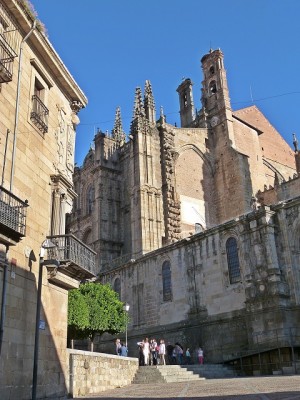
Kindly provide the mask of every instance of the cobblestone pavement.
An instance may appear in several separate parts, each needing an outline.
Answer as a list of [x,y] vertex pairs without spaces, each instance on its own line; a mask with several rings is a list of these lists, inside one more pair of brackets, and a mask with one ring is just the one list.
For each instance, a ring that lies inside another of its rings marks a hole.
[[91,400],[99,399],[106,400],[123,399],[127,400],[136,399],[153,399],[184,400],[197,400],[201,399],[208,400],[300,400],[300,376],[295,376],[257,377],[224,379],[217,379],[201,381],[181,382],[177,383],[155,384],[151,385],[147,384],[135,384],[125,387],[107,391],[97,395],[83,398]]

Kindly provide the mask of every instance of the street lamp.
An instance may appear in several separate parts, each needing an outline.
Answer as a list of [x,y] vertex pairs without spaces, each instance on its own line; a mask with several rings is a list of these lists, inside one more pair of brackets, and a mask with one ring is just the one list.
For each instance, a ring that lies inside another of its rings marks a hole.
[[123,311],[127,313],[125,315],[124,313],[125,325],[125,337],[126,349],[127,347],[127,334],[128,322],[128,318],[127,318],[130,307],[131,306],[127,303],[126,302],[123,306]]
[[32,392],[32,400],[36,400],[37,382],[38,362],[39,340],[40,319],[41,301],[42,279],[43,274],[44,258],[45,250],[57,247],[50,239],[46,239],[42,244],[40,249],[39,270],[38,281],[37,300],[35,331],[34,355],[33,368]]

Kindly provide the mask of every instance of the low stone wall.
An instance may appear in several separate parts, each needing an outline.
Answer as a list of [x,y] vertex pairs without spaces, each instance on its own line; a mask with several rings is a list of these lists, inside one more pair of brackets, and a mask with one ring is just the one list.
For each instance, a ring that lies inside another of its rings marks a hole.
[[99,393],[106,390],[129,385],[132,381],[138,369],[138,358],[124,357],[115,355],[68,349],[69,361],[69,372],[68,393],[74,397],[82,396]]

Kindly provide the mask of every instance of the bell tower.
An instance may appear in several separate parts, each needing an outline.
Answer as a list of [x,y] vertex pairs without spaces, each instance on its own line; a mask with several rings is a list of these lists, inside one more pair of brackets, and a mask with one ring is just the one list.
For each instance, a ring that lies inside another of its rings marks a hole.
[[[201,59],[204,78],[202,84],[202,96],[201,100],[208,122],[208,126],[214,127],[220,123],[225,118],[232,114],[227,81],[226,72],[224,68],[223,55],[222,51],[220,49],[216,50],[212,50]],[[228,110],[229,115],[226,114]]]
[[177,91],[179,94],[180,107],[180,111],[181,127],[189,127],[194,120],[195,118],[195,113],[193,97],[192,86],[193,85],[192,81],[188,78],[189,79],[186,79],[178,86]]

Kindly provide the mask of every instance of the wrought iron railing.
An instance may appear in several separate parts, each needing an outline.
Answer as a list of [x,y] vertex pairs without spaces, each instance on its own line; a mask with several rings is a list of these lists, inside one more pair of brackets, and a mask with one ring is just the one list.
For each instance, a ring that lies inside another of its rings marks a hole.
[[42,101],[41,100],[37,95],[33,95],[32,98],[32,109],[31,113],[30,118],[34,124],[38,127],[38,129],[44,133],[48,133],[48,117],[49,111]]
[[11,19],[4,5],[0,3],[0,21],[1,25],[0,44],[0,83],[10,82],[12,80],[13,70],[13,60],[17,55],[17,51],[21,37],[14,23]]
[[25,236],[26,226],[26,209],[28,205],[26,201],[25,202],[21,200],[10,192],[1,186],[0,187],[0,224],[5,228],[7,228],[18,234],[20,236]]
[[10,82],[12,80],[13,70],[13,62],[14,58],[16,55],[6,41],[3,35],[1,33],[0,36],[0,83]]
[[94,274],[95,268],[95,259],[96,253],[72,234],[65,235],[57,235],[47,237],[57,246],[47,250],[47,257],[50,259],[54,259],[58,260],[62,264],[73,264]]

